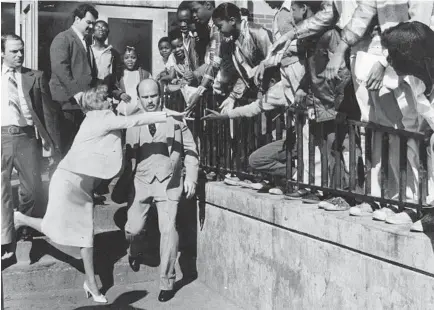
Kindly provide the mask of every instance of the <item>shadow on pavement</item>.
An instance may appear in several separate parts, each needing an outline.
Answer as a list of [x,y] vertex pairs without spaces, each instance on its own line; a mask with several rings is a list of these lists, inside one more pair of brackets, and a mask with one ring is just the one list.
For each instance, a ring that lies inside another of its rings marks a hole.
[[140,291],[135,290],[130,292],[124,293],[119,296],[110,304],[96,305],[79,307],[74,310],[90,310],[97,309],[95,310],[101,309],[124,310],[144,310],[144,309],[131,306],[130,304],[134,303],[142,299],[148,295],[148,293],[146,290]]

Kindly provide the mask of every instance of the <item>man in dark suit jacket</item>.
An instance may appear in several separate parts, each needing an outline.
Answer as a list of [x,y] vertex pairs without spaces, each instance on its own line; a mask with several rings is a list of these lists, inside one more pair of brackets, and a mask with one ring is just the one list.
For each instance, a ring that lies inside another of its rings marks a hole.
[[63,154],[66,154],[70,147],[84,117],[80,107],[77,102],[80,93],[92,87],[96,81],[96,73],[95,62],[89,40],[95,22],[98,17],[98,13],[94,7],[88,4],[81,4],[73,13],[74,19],[74,23],[69,29],[58,34],[54,39],[50,48],[51,70],[52,70],[51,79],[49,84],[53,99],[60,105],[63,111],[62,130]]
[[1,37],[2,64],[1,135],[1,231],[2,259],[12,257],[12,244],[14,240],[13,199],[11,181],[11,176],[13,168],[17,170],[20,181],[20,193],[18,211],[33,216],[42,217],[45,211],[43,207],[44,203],[41,197],[41,177],[39,164],[41,155],[41,144],[46,152],[50,152],[52,157],[57,157],[61,154],[59,150],[60,142],[59,117],[61,112],[58,106],[52,101],[49,89],[41,71],[37,71],[22,67],[24,56],[24,43],[19,36],[12,34],[6,34]]

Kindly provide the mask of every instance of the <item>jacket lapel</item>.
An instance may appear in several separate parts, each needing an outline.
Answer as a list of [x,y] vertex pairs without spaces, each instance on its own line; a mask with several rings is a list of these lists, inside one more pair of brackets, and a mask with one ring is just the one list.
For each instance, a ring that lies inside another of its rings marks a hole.
[[25,101],[29,109],[33,122],[42,138],[47,142],[51,144],[51,147],[55,146],[52,140],[38,116],[34,110],[32,98],[30,94],[31,91],[35,82],[35,78],[34,73],[32,70],[23,67],[21,71],[22,87],[23,93],[25,97]]
[[31,99],[29,98],[27,98],[28,95],[30,97],[30,91],[32,88],[35,81],[34,73],[30,70],[26,68],[23,67],[21,71],[22,81],[22,88],[24,96],[26,96],[26,98],[27,99]]
[[78,44],[82,49],[86,55],[87,58],[87,51],[82,42],[78,36],[72,28],[69,29],[69,30],[72,37],[76,42],[76,44]]

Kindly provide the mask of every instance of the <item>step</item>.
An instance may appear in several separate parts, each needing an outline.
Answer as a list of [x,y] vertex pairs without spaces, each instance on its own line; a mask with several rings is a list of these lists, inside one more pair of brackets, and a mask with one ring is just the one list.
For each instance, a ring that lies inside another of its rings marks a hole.
[[81,282],[71,289],[31,293],[17,294],[6,296],[4,300],[5,309],[12,310],[26,310],[30,309],[35,310],[67,310],[78,309],[82,310],[87,309],[111,309],[115,310],[130,309],[150,309],[157,310],[164,309],[183,310],[187,309],[204,310],[238,310],[242,308],[236,306],[223,297],[212,291],[199,281],[195,281],[184,286],[178,290],[174,298],[166,303],[162,303],[157,300],[159,292],[158,281],[154,281],[144,282],[143,280],[139,282],[117,285],[109,289],[106,296],[109,301],[107,305],[96,304],[90,299],[85,299]]

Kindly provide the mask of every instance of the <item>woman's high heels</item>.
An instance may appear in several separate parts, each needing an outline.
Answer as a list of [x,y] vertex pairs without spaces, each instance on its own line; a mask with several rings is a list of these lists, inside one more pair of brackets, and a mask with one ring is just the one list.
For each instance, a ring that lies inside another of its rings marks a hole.
[[106,298],[103,294],[97,295],[94,294],[89,288],[86,282],[84,282],[83,287],[84,290],[86,294],[86,297],[89,298],[92,296],[92,297],[95,302],[102,303],[106,303],[108,302]]

